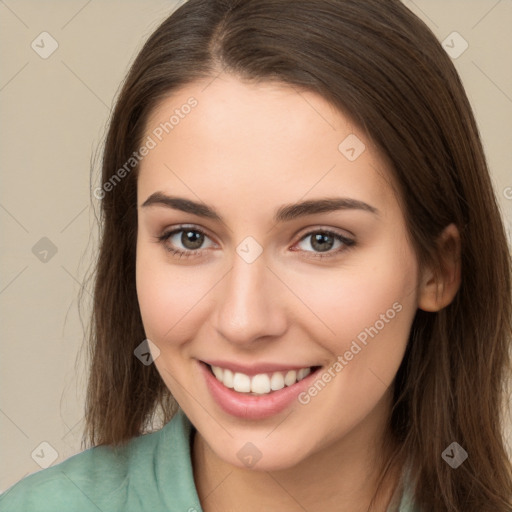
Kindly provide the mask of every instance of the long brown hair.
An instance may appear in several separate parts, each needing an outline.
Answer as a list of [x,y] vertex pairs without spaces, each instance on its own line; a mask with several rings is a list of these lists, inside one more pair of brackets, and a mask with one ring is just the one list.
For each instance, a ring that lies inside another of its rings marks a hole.
[[[318,93],[354,120],[390,161],[410,237],[420,264],[436,264],[436,239],[445,226],[454,222],[460,231],[462,283],[453,303],[436,314],[417,310],[404,358],[396,376],[389,428],[397,447],[392,460],[410,460],[416,505],[425,511],[484,511],[503,512],[512,510],[512,471],[503,436],[505,404],[509,397],[506,385],[511,367],[511,267],[510,256],[476,123],[461,81],[451,61],[429,28],[397,0],[188,0],[153,32],[133,63],[120,92],[109,125],[102,161],[102,183],[107,183],[141,145],[148,116],[162,98],[186,84],[226,72],[248,81],[275,81]],[[86,426],[83,445],[118,445],[149,430],[158,415],[165,424],[176,411],[176,404],[154,366],[141,364],[132,352],[145,338],[135,288],[135,257],[137,226],[137,166],[102,193],[100,249],[94,276],[95,282],[89,352],[91,363],[86,402]],[[469,453],[466,461],[455,470],[442,459],[442,452],[455,440]]]

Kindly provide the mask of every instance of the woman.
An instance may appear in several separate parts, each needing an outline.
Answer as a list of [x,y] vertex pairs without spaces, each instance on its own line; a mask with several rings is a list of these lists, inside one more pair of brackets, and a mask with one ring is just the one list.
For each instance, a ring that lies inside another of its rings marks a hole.
[[[93,194],[101,199],[103,228],[97,268],[91,342],[91,368],[86,409],[88,450],[20,482],[1,497],[0,510],[226,510],[447,511],[511,511],[512,475],[501,430],[511,335],[510,258],[474,117],[455,68],[430,30],[398,1],[368,0],[245,0],[188,0],[155,30],[134,62],[117,101],[104,149],[102,184]],[[158,417],[166,426],[145,436]]]

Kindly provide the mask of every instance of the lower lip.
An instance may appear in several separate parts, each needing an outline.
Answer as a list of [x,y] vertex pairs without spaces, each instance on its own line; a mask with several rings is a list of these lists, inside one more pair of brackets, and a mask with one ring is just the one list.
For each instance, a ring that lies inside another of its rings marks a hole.
[[263,395],[248,395],[237,392],[224,386],[211,372],[209,366],[204,363],[199,362],[202,372],[205,378],[208,389],[216,402],[227,414],[241,418],[253,420],[265,419],[281,412],[287,408],[297,399],[298,395],[308,387],[313,377],[316,376],[318,369],[303,379],[290,386],[284,387],[283,389]]

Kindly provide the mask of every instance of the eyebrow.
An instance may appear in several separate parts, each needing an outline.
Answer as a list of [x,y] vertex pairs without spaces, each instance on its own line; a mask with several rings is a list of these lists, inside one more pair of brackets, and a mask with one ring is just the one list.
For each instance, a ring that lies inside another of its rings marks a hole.
[[[280,223],[290,221],[305,216],[342,210],[360,210],[379,215],[378,209],[362,201],[349,198],[324,198],[283,205],[276,210],[273,219],[274,223]],[[161,192],[155,192],[148,197],[141,206],[144,207],[157,206],[161,206],[193,214],[197,216],[214,220],[224,222],[222,216],[213,208],[203,203],[196,202],[189,199],[173,196],[169,196]]]

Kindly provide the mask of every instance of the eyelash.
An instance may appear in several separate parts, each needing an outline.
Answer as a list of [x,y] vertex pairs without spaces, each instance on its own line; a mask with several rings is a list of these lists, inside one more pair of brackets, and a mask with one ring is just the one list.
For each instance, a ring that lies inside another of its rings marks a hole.
[[[166,243],[169,238],[177,233],[178,233],[188,230],[205,236],[209,238],[207,234],[201,229],[191,226],[180,226],[180,227],[171,231],[164,232],[162,235],[156,237],[157,241],[165,246],[163,247],[174,256],[181,259],[182,257],[189,258],[195,256],[203,251],[205,249],[185,250],[185,251],[169,247]],[[313,252],[313,255],[307,256],[309,258],[320,259],[333,257],[344,251],[348,250],[355,245],[355,241],[345,237],[333,231],[326,229],[319,229],[306,233],[299,241],[299,242],[315,234],[326,234],[341,242],[345,246],[331,252],[321,253]],[[310,253],[311,251],[304,251]]]

